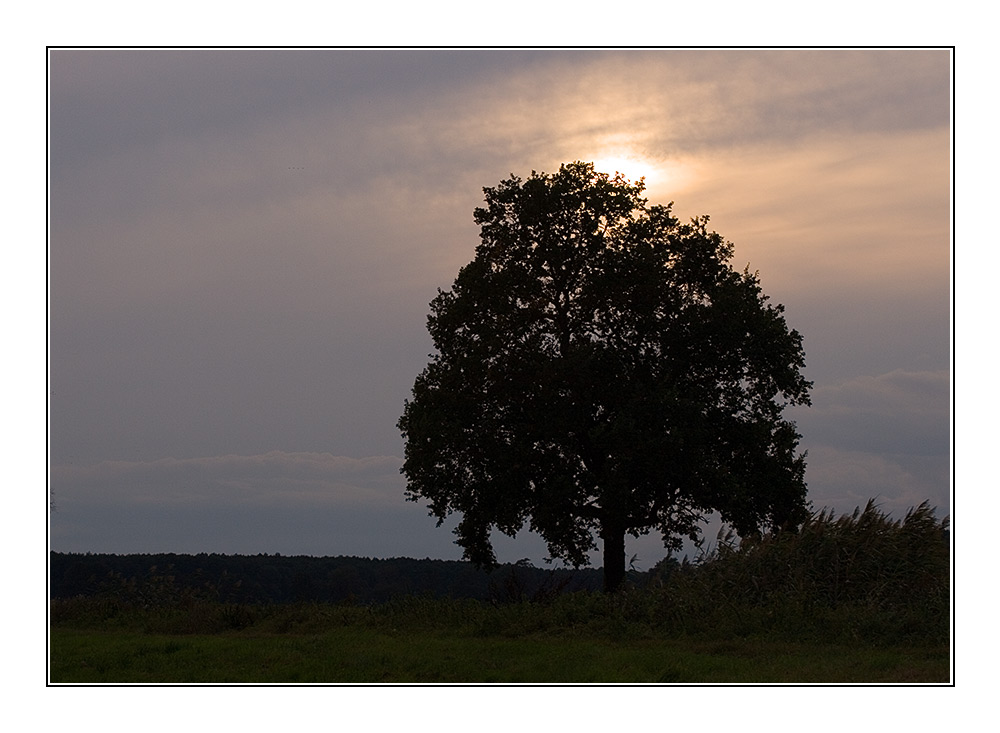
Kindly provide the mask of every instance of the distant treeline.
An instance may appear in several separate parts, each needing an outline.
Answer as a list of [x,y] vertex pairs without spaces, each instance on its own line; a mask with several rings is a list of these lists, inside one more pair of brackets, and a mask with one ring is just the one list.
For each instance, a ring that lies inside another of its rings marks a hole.
[[50,597],[55,598],[115,595],[157,603],[188,597],[229,603],[341,602],[380,603],[402,595],[419,595],[501,601],[534,599],[565,592],[600,589],[603,581],[600,569],[536,568],[525,562],[502,565],[491,573],[478,570],[469,562],[409,558],[375,559],[356,557],[320,557],[269,555],[177,554],[81,554],[52,552],[50,556]]

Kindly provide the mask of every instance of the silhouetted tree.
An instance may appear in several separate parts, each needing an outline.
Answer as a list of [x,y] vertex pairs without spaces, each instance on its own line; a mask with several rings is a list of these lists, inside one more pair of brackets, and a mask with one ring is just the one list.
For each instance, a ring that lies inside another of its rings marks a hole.
[[705,515],[715,509],[742,534],[800,523],[808,516],[803,455],[797,454],[798,432],[781,414],[787,404],[809,404],[801,336],[786,326],[781,305],[769,305],[755,273],[734,271],[728,264],[733,246],[707,228],[707,215],[682,225],[667,206],[647,206],[643,183],[595,172],[592,163],[563,164],[557,174],[511,178],[484,190],[486,207],[474,210],[482,235],[473,261],[461,269],[451,291],[438,290],[427,323],[437,352],[417,379],[398,425],[406,441],[404,466],[409,500],[426,500],[439,525],[454,511],[463,515],[455,531],[466,558],[485,568],[495,565],[491,530],[514,536],[526,523],[546,541],[551,556],[580,567],[596,547],[594,531],[603,539],[605,590],[615,590],[625,575],[625,536],[659,531],[667,548],[679,549],[683,537],[696,538]]

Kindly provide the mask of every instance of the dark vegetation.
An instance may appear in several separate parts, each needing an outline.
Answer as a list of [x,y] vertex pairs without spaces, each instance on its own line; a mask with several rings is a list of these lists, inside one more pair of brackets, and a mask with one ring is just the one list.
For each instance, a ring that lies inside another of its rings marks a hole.
[[98,597],[150,605],[186,600],[215,601],[223,603],[258,604],[304,602],[372,604],[407,595],[503,602],[513,599],[540,598],[548,594],[600,588],[600,570],[543,569],[522,563],[502,566],[491,572],[477,569],[469,562],[403,558],[323,557],[264,555],[249,556],[210,554],[186,555],[166,554],[128,555],[51,553],[51,597],[64,599],[79,596]]
[[505,566],[488,575],[463,562],[266,556],[182,555],[79,555],[52,553],[50,620],[54,629],[96,629],[175,634],[207,634],[245,630],[263,633],[317,632],[350,626],[467,636],[586,636],[610,640],[684,638],[717,640],[759,638],[790,642],[878,645],[948,645],[950,629],[950,559],[947,520],[938,521],[926,503],[899,519],[890,519],[871,503],[864,509],[836,518],[826,512],[811,517],[797,533],[781,532],[738,544],[732,534],[721,534],[717,545],[692,562],[666,559],[646,573],[632,572],[618,593],[601,593],[598,571],[544,570],[522,564]]

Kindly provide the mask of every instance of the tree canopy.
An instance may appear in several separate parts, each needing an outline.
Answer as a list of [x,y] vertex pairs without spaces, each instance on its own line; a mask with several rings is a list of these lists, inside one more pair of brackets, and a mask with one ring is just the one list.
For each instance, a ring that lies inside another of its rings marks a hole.
[[808,515],[803,455],[797,452],[799,433],[781,414],[787,405],[809,403],[801,335],[787,327],[781,305],[770,305],[756,273],[730,267],[734,246],[707,228],[707,215],[682,224],[668,206],[647,204],[643,183],[597,172],[591,163],[564,164],[556,174],[533,173],[526,181],[514,176],[485,191],[485,206],[473,212],[482,234],[473,261],[461,269],[452,287],[432,300],[428,328],[437,352],[417,379],[398,425],[405,439],[404,472],[409,500],[426,500],[439,525],[454,511],[462,516],[455,533],[466,558],[484,567],[497,564],[490,537],[494,529],[512,537],[527,524],[546,541],[551,556],[581,567],[602,538],[606,590],[617,588],[625,573],[625,536],[660,532],[668,549],[679,549],[684,537],[697,538],[705,516],[715,510],[742,535],[800,524]]

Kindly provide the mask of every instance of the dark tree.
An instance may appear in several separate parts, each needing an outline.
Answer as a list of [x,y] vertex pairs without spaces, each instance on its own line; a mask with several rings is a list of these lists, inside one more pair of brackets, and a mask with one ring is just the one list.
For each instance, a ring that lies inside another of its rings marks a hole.
[[605,589],[617,589],[625,573],[625,536],[659,531],[668,549],[679,549],[684,536],[695,539],[706,514],[715,510],[743,536],[767,529],[798,526],[808,515],[803,456],[797,453],[799,433],[781,414],[787,404],[809,404],[801,336],[786,326],[781,305],[769,305],[755,273],[731,269],[732,245],[706,228],[708,216],[682,225],[667,206],[648,206],[642,184],[596,172],[590,163],[563,164],[557,174],[511,178],[484,190],[486,207],[474,210],[482,240],[471,263],[462,268],[450,292],[438,290],[427,324],[438,352],[417,379],[398,425],[406,441],[404,466],[409,500],[426,500],[439,525],[453,511],[463,515],[455,531],[466,558],[485,568],[497,563],[490,539],[493,528],[513,537],[526,523],[546,540],[550,554],[576,566],[586,565],[597,533],[603,541]]

